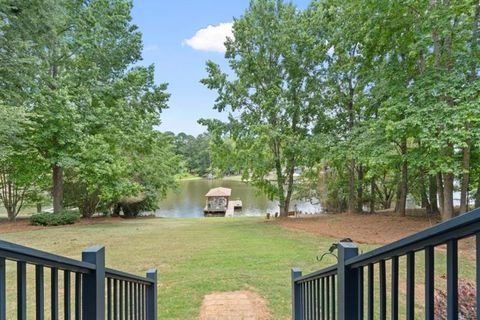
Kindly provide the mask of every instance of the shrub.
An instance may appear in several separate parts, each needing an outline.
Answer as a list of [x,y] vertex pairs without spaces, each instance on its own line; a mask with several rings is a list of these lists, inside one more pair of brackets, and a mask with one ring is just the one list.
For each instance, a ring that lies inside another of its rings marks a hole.
[[64,225],[73,224],[80,219],[81,215],[75,211],[64,211],[56,214],[52,213],[41,213],[32,215],[31,220],[31,225],[47,226],[51,226]]
[[[465,280],[459,280],[458,285],[458,302],[459,310],[458,319],[463,320],[476,319],[476,288],[474,284]],[[447,295],[445,291],[439,289],[435,289],[435,307],[434,311],[436,320],[447,320]]]

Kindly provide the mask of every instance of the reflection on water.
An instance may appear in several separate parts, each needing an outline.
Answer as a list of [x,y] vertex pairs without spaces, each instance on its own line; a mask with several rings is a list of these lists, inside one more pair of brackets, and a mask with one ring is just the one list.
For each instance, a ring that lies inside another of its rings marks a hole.
[[[268,212],[272,214],[279,211],[277,202],[269,201],[267,197],[260,193],[253,187],[243,182],[230,180],[216,180],[201,179],[197,180],[183,180],[178,182],[178,190],[169,192],[166,197],[160,202],[159,207],[154,214],[159,217],[203,217],[203,209],[205,205],[205,194],[212,188],[219,187],[232,188],[232,200],[242,200],[244,208],[240,211],[236,211],[235,215],[252,216],[264,215]],[[310,202],[300,201],[292,202],[291,211],[297,204],[297,209],[304,212],[313,213],[320,212],[320,206],[311,204]]]

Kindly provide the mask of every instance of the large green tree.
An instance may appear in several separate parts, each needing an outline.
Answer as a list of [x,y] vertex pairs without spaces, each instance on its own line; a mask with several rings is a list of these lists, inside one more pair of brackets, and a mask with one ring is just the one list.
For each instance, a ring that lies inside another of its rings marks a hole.
[[235,148],[232,155],[235,159],[236,169],[242,173],[244,178],[249,180],[269,196],[279,201],[280,215],[287,216],[294,189],[294,177],[295,169],[303,164],[311,131],[312,120],[318,116],[318,82],[316,57],[311,49],[316,41],[309,29],[312,17],[300,11],[294,6],[281,1],[265,0],[252,1],[243,16],[235,20],[233,27],[233,38],[226,42],[226,57],[235,77],[231,80],[213,61],[207,64],[208,77],[201,81],[209,88],[218,92],[215,108],[220,112],[230,111],[229,122],[223,124],[213,121],[203,121],[213,133],[218,134],[221,130],[233,140]]
[[52,31],[47,43],[42,47],[45,53],[37,72],[43,83],[37,95],[30,119],[34,122],[33,130],[34,144],[43,157],[51,164],[53,187],[52,191],[54,212],[62,210],[63,198],[64,169],[74,168],[78,159],[77,155],[84,147],[98,127],[108,127],[111,119],[105,118],[109,108],[117,107],[104,100],[105,96],[104,92],[115,83],[117,79],[122,78],[130,65],[140,59],[141,49],[141,36],[136,27],[131,24],[131,2],[124,0],[95,0],[93,1],[57,1],[58,10],[50,22]]

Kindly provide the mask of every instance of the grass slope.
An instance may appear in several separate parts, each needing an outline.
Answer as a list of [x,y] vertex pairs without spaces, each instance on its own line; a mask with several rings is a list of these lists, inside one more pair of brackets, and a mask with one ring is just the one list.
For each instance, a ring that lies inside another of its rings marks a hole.
[[[102,244],[106,246],[107,267],[142,275],[148,268],[155,267],[159,272],[159,319],[197,319],[204,295],[219,291],[252,290],[265,297],[273,314],[273,319],[290,319],[291,309],[290,267],[299,266],[306,274],[335,263],[335,258],[328,256],[320,264],[314,257],[325,250],[336,240],[300,231],[289,231],[275,224],[265,222],[262,218],[210,218],[206,219],[152,219],[122,220],[109,224],[83,225],[71,227],[61,227],[0,235],[0,239],[79,259],[83,249],[91,245]],[[424,257],[420,252],[416,257],[416,318],[423,319],[423,283]],[[11,262],[8,267],[9,318],[15,318],[15,267]],[[446,266],[444,249],[440,248],[436,255],[436,286],[445,288],[445,280],[441,278]],[[475,279],[474,259],[460,258],[460,278]],[[405,258],[401,258],[400,299],[400,315],[405,316]],[[33,279],[34,269],[29,267],[29,314],[34,311],[34,283]],[[387,261],[387,295],[390,295],[390,263]],[[379,290],[376,284],[375,293],[375,311],[378,317]],[[364,252],[371,250],[375,246],[361,245],[360,250]],[[375,268],[375,276],[378,282],[378,264]],[[49,294],[47,290],[45,295],[48,308]],[[59,277],[60,291],[64,281]],[[48,288],[48,271],[45,288]]]
[[[266,298],[273,313],[274,319],[287,319],[290,314],[290,267],[297,266],[308,272],[315,270],[322,266],[314,259],[320,250],[325,250],[334,240],[316,236],[301,232],[287,231],[278,226],[266,223],[260,218],[213,218],[209,219],[156,219],[128,220],[112,224],[95,225],[59,228],[7,234],[1,235],[2,240],[6,240],[78,259],[82,250],[90,245],[101,244],[106,246],[107,266],[142,275],[148,268],[155,267],[159,270],[159,311],[161,319],[196,319],[198,315],[203,296],[214,291],[229,291],[245,289],[258,292]],[[323,266],[334,262],[332,258],[323,261]],[[13,265],[9,270],[13,274]],[[15,283],[11,283],[12,291]]]

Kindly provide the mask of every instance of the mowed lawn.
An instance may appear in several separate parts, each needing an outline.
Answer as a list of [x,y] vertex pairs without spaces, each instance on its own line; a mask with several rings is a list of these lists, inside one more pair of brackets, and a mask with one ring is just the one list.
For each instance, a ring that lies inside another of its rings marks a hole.
[[[159,319],[197,319],[203,298],[207,294],[214,292],[249,290],[259,293],[267,300],[273,319],[291,319],[291,288],[290,269],[296,265],[306,273],[328,266],[336,262],[334,256],[326,256],[322,262],[316,261],[316,256],[328,250],[331,244],[339,240],[301,231],[290,230],[260,218],[207,218],[203,219],[147,219],[127,220],[115,219],[112,223],[49,228],[39,230],[0,234],[0,239],[74,258],[80,259],[82,249],[92,245],[101,244],[105,246],[107,266],[142,276],[150,268],[157,268],[159,273]],[[424,318],[424,256],[421,252],[416,255],[416,319]],[[446,261],[444,246],[436,249],[436,287],[445,288]],[[460,257],[460,278],[471,280],[475,279],[475,262],[469,253]],[[15,266],[11,262],[7,265],[9,281],[9,318],[15,318]],[[400,316],[405,317],[405,286],[405,257],[400,258]],[[34,311],[34,269],[30,266],[28,278],[30,314]],[[375,312],[378,317],[379,287],[375,285]],[[387,297],[390,293],[390,262],[387,262]],[[360,245],[360,252],[366,252],[377,246]],[[49,307],[49,293],[46,287],[46,307]],[[378,285],[378,265],[375,265],[375,278]],[[62,273],[58,282],[62,293]],[[46,286],[50,274],[46,271]],[[62,299],[60,299],[60,310],[62,310]],[[470,247],[469,242],[462,247]]]
[[[262,218],[209,218],[207,219],[155,219],[117,220],[113,223],[67,227],[59,227],[39,230],[4,234],[0,235],[1,239],[62,255],[80,259],[82,250],[90,245],[101,244],[105,245],[107,266],[136,274],[144,274],[146,270],[153,267],[159,270],[159,319],[197,319],[204,295],[220,291],[251,290],[259,293],[267,300],[274,319],[288,319],[291,313],[291,293],[290,270],[294,265],[300,267],[308,273],[335,262],[335,258],[330,256],[320,263],[315,258],[320,251],[326,251],[334,240],[299,231],[289,231],[277,225],[267,222]],[[13,264],[9,272],[14,273]]]

